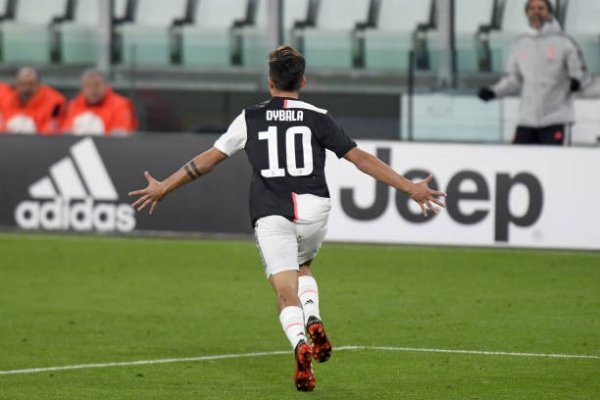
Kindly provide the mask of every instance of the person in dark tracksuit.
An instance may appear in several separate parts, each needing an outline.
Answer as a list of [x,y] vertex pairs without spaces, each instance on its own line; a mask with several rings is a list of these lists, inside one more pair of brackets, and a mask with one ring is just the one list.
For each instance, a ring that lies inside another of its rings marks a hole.
[[478,96],[486,102],[498,97],[521,94],[519,120],[513,140],[513,144],[541,144],[562,145],[574,121],[574,94],[591,84],[591,78],[587,71],[581,51],[575,41],[563,32],[558,22],[553,15],[552,4],[547,0],[528,0],[525,10],[530,27],[526,33],[518,37],[511,47],[506,68],[506,76],[494,85],[480,89]]

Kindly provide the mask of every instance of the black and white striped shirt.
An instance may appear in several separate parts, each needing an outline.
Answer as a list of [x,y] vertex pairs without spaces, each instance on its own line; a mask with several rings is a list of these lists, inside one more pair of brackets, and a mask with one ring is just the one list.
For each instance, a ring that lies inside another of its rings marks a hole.
[[215,143],[214,147],[229,156],[240,150],[244,149],[253,168],[253,174],[250,197],[250,212],[253,224],[259,218],[270,215],[279,215],[295,221],[298,217],[295,201],[297,195],[308,194],[328,198],[329,194],[324,172],[325,162],[325,149],[331,150],[340,158],[357,145],[348,136],[326,110],[318,108],[308,103],[290,98],[274,97],[267,101],[243,110],[231,124],[228,129]]

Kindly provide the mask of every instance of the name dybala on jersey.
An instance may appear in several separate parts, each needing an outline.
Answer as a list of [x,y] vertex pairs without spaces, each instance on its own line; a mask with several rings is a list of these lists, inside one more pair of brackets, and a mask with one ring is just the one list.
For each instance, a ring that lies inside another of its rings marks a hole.
[[250,212],[253,225],[261,217],[272,215],[279,215],[293,221],[298,219],[297,197],[306,194],[329,199],[329,194],[324,171],[326,155],[325,150],[332,150],[339,159],[357,145],[348,136],[326,110],[318,108],[308,103],[290,98],[274,97],[267,101],[243,110],[230,125],[228,129],[215,143],[214,147],[229,157],[239,150],[244,149],[253,168],[253,174],[250,193]]

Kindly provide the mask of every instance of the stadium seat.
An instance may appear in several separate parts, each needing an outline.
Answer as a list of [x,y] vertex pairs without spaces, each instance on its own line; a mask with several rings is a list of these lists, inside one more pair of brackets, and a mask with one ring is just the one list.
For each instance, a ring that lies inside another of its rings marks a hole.
[[455,30],[456,34],[455,41],[455,45],[457,57],[457,67],[459,72],[468,72],[479,71],[479,66],[477,52],[478,45],[477,36],[479,29],[482,25],[489,25],[492,21],[494,5],[494,0],[455,0]]
[[425,25],[429,22],[431,10],[431,1],[423,0],[416,2],[412,0],[382,0],[374,29],[368,29],[364,32],[365,48],[365,59],[366,67],[372,69],[384,69],[403,70],[407,69],[410,50],[413,48],[413,37],[419,24]]
[[[235,30],[237,31],[233,34],[240,38],[241,64],[247,66],[264,66],[269,50],[267,46],[268,10],[269,0],[259,0],[255,20],[255,24]],[[296,21],[300,21],[306,18],[308,4],[308,0],[283,0],[283,21],[284,43],[291,43],[291,31]]]
[[[97,0],[75,0],[72,19],[55,26],[59,61],[66,64],[91,64],[96,62],[97,56],[97,41],[99,17],[99,4]],[[113,15],[115,17],[123,16],[127,0],[115,0],[114,4]]]
[[60,62],[67,63],[73,63],[90,64],[95,62],[97,55],[97,46],[98,4],[95,0],[79,0],[75,2],[75,7],[72,20],[61,24],[55,27],[56,33],[57,58]]
[[236,65],[253,66],[264,65],[267,56],[266,39],[266,34],[268,19],[268,0],[249,0],[247,5],[246,12],[244,19],[236,21],[230,32],[230,51],[232,64]]
[[283,18],[284,30],[284,43],[292,43],[292,31],[296,23],[307,20],[308,7],[309,5],[309,0],[284,0],[284,14]]
[[182,60],[184,65],[201,66],[221,66],[230,64],[230,30],[236,20],[243,20],[247,12],[248,0],[200,0],[192,19],[193,23],[181,27],[182,47]]
[[344,0],[321,0],[314,27],[310,26],[298,31],[300,47],[308,61],[309,67],[352,68],[352,31],[357,23],[363,22],[367,19],[369,8],[369,0],[355,0],[351,2]]
[[10,16],[10,12],[9,7],[10,0],[0,0],[0,20],[3,20],[9,17]]
[[64,15],[66,8],[66,0],[21,0],[16,3],[14,18],[0,22],[2,54],[2,61],[10,63],[24,63],[42,64],[50,62],[50,33],[48,26],[53,19]]
[[600,2],[597,0],[571,0],[566,11],[565,30],[569,35],[573,36],[581,48],[585,58],[589,70],[594,73],[600,73],[600,28],[598,24],[600,20]]
[[122,63],[127,64],[150,65],[169,65],[170,58],[169,28],[175,19],[180,18],[184,15],[186,7],[186,0],[138,0],[133,15],[133,21],[124,23],[116,28],[116,32],[121,38],[122,42],[121,55]]

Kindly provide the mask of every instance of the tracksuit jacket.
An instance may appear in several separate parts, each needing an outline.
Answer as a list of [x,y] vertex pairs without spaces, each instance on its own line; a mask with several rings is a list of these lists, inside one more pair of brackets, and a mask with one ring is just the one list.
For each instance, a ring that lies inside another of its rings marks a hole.
[[499,97],[521,93],[519,126],[539,128],[553,125],[574,123],[574,117],[573,94],[570,89],[571,78],[577,79],[583,89],[591,83],[591,78],[588,74],[582,54],[578,46],[572,38],[564,33],[556,20],[553,19],[543,25],[540,30],[531,29],[525,34],[518,37],[511,47],[506,68],[506,76],[491,88],[495,93]]

